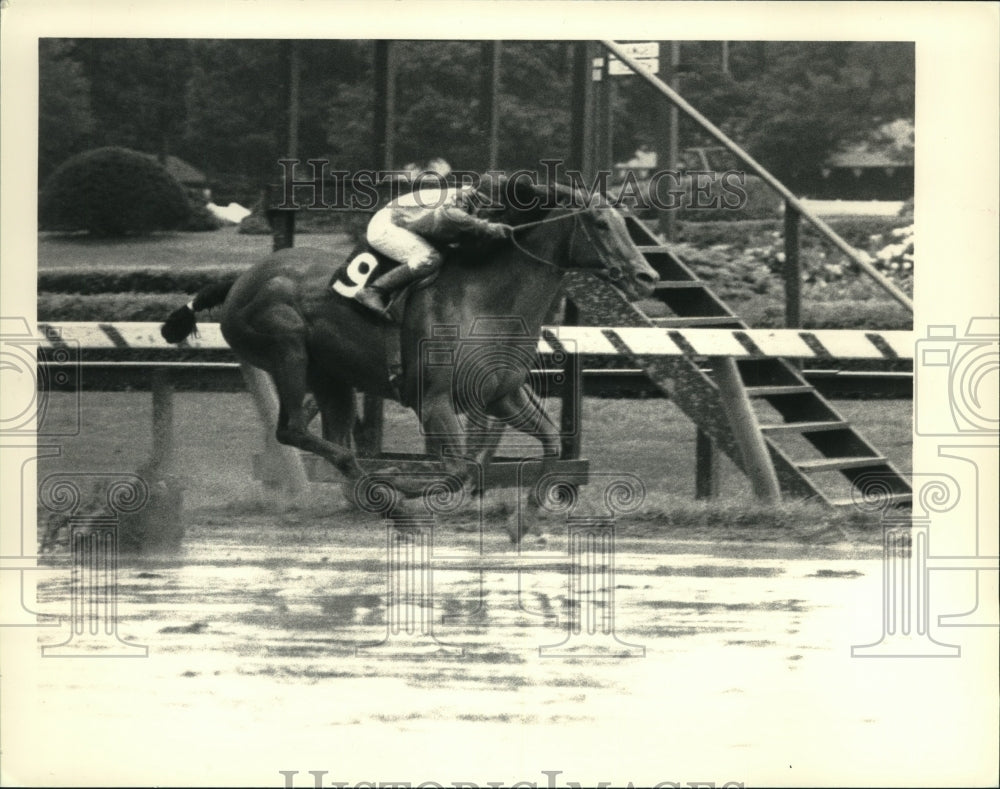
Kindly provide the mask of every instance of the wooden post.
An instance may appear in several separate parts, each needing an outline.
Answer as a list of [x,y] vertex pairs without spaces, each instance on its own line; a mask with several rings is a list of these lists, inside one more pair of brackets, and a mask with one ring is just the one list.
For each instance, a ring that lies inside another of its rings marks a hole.
[[[562,368],[563,382],[560,418],[561,450],[561,459],[577,459],[581,456],[582,444],[581,425],[578,417],[581,412],[581,395],[577,383],[582,387],[582,380],[579,374],[579,355],[572,353],[567,356]],[[579,325],[579,309],[575,304],[567,299],[564,314],[563,325]]]
[[278,398],[271,381],[263,371],[242,362],[240,368],[248,388],[252,396],[264,429],[265,451],[265,466],[262,476],[266,485],[274,486],[276,482],[290,499],[307,492],[308,482],[303,463],[296,449],[278,443],[275,435],[279,409]]
[[574,42],[573,49],[573,77],[571,102],[571,126],[573,133],[571,140],[568,168],[578,170],[589,184],[593,176],[594,98],[592,75],[592,55],[595,49],[588,41]]
[[[395,164],[396,86],[396,65],[397,43],[389,40],[376,40],[374,47],[374,107],[372,136],[373,144],[372,156],[375,167],[381,170],[391,170]],[[384,405],[381,398],[365,394],[363,398],[362,415],[355,436],[358,453],[365,456],[376,456],[382,452]]]
[[802,324],[801,313],[801,275],[799,231],[800,227],[800,212],[786,200],[784,218],[784,245],[785,259],[783,268],[785,292],[785,327],[790,328],[800,328]]
[[[376,169],[389,170],[394,167],[395,151],[396,56],[396,43],[388,40],[377,40],[374,49],[374,85],[375,99],[373,121],[373,145],[372,156]],[[355,441],[359,455],[371,457],[379,455],[382,450],[384,406],[381,398],[367,394],[363,396],[362,419],[355,432]]]
[[396,47],[395,42],[387,40],[377,40],[374,45],[374,106],[373,123],[374,165],[381,169],[391,169],[395,158],[395,141]]
[[766,503],[773,504],[780,502],[780,489],[776,472],[749,398],[744,387],[736,362],[732,357],[712,357],[710,361],[714,379],[719,388],[720,398],[729,420],[731,430],[742,455],[745,472],[750,480],[756,498]]
[[498,166],[498,135],[499,115],[497,111],[500,78],[501,42],[496,40],[481,42],[480,126],[484,143],[483,158],[486,170],[495,170]]
[[174,426],[173,387],[165,371],[155,371],[152,376],[152,424],[153,434],[152,465],[163,473],[168,473],[173,466],[175,460],[174,443]]
[[299,50],[299,42],[289,39],[285,42],[286,52],[286,61],[288,69],[288,100],[287,109],[288,121],[286,151],[288,158],[296,159],[298,154],[300,103],[301,61]]
[[610,53],[604,52],[602,58],[601,79],[598,94],[599,99],[598,103],[599,119],[596,137],[597,141],[595,160],[597,170],[606,169],[610,172],[614,165],[613,142],[613,118],[614,84],[609,72]]
[[718,491],[718,456],[711,438],[699,427],[696,432],[696,444],[695,448],[696,464],[695,495],[696,499],[701,500],[713,499],[717,497]]
[[294,246],[296,210],[272,209],[266,210],[266,215],[272,231],[272,251],[277,251]]
[[[679,117],[677,107],[672,104],[666,106],[660,101],[657,105],[657,120],[659,139],[656,144],[657,158],[657,166],[659,170],[674,170],[678,162],[678,135]],[[659,43],[659,62],[665,73],[666,80],[676,91],[679,81],[678,68],[680,61],[680,41],[671,41]],[[677,209],[668,209],[660,212],[659,230],[670,241],[675,241],[677,233]]]

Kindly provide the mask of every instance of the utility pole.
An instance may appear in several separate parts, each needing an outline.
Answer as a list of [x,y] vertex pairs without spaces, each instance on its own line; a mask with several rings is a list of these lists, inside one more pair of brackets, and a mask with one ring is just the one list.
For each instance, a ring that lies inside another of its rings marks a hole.
[[481,98],[479,123],[484,141],[484,149],[482,153],[486,170],[496,170],[498,166],[498,128],[499,116],[497,111],[501,54],[501,41],[492,40],[481,42],[481,81],[480,94]]

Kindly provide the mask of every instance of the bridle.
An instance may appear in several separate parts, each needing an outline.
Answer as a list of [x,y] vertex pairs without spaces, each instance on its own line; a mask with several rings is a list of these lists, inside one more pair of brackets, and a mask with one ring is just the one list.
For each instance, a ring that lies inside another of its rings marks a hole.
[[[510,239],[514,246],[521,252],[530,258],[542,264],[554,268],[561,269],[563,268],[553,261],[544,259],[526,248],[516,240],[515,234],[519,231],[572,218],[573,222],[567,256],[571,261],[576,240],[577,230],[581,229],[589,245],[595,249],[599,249],[585,223],[580,222],[578,217],[590,207],[583,207],[562,215],[525,223],[512,228]],[[596,276],[606,276],[609,281],[616,282],[622,278],[623,273],[621,267],[610,265],[602,259],[603,269],[592,271]]]

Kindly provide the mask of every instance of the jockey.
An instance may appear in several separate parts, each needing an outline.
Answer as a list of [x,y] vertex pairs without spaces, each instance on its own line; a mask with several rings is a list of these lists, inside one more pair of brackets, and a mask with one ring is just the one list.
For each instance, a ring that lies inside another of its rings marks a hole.
[[512,228],[508,225],[488,221],[478,216],[487,198],[471,186],[453,187],[445,185],[442,179],[439,185],[418,188],[393,200],[375,214],[367,226],[367,240],[371,247],[402,264],[358,292],[355,299],[384,317],[391,293],[438,270],[442,262],[442,255],[429,241],[449,243],[465,238],[478,238],[496,240],[510,237]]

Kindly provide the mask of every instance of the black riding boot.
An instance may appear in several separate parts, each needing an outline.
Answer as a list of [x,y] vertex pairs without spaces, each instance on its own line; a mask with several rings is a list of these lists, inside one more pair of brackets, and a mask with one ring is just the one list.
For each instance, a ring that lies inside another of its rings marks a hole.
[[407,285],[428,275],[433,269],[429,267],[415,270],[405,265],[400,265],[378,279],[375,283],[360,290],[353,298],[375,312],[384,319],[391,320],[391,316],[386,312],[391,294]]

